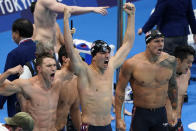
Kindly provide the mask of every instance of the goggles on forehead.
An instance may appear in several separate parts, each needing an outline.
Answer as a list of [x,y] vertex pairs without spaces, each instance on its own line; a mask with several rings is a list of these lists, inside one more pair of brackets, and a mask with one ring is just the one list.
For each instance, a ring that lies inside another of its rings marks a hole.
[[152,30],[146,33],[146,35],[145,40],[147,45],[150,41],[152,41],[150,40],[156,39],[161,37],[164,38],[164,35],[160,32],[157,30]]
[[104,41],[100,40],[97,40],[93,42],[91,49],[91,54],[93,58],[96,54],[96,53],[100,52],[104,52],[102,53],[106,52],[110,53],[111,49],[108,44]]

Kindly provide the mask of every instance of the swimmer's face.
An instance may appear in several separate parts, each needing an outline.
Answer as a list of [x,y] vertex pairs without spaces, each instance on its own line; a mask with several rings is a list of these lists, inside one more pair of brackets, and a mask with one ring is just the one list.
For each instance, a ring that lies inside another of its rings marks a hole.
[[97,67],[101,69],[102,70],[106,70],[108,66],[110,55],[110,54],[109,50],[104,51],[106,52],[100,52],[96,53],[96,54],[93,59],[95,59]]
[[56,70],[56,61],[54,59],[50,58],[44,58],[42,63],[40,67],[40,72],[44,78],[45,79],[51,82],[55,79],[54,78]]
[[163,37],[159,37],[159,38],[154,39],[150,41],[147,45],[147,48],[149,48],[150,52],[155,55],[160,56],[162,51],[163,51],[164,43],[164,38]]
[[194,56],[192,55],[187,55],[187,58],[182,61],[178,58],[177,59],[177,64],[178,62],[177,68],[177,72],[184,74],[186,74],[188,70],[192,67],[192,64],[194,60]]

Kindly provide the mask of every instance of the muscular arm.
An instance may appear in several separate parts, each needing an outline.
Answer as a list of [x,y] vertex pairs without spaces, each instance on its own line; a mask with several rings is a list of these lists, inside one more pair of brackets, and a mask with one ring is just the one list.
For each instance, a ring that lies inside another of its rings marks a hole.
[[8,80],[7,79],[9,76],[14,74],[21,73],[22,66],[21,68],[20,64],[19,66],[17,66],[13,68],[8,69],[8,70],[1,75],[0,76],[0,95],[7,96],[9,96],[16,93],[21,91],[21,89],[17,86],[18,80],[16,80],[12,82],[11,82]]
[[169,80],[168,91],[168,96],[169,98],[173,109],[176,110],[177,108],[178,94],[178,90],[176,80],[176,62],[175,57],[172,61],[172,65],[173,71],[171,79]]
[[119,78],[117,85],[115,99],[115,106],[116,116],[116,120],[121,119],[121,115],[122,105],[124,101],[125,93],[125,89],[130,79],[131,74],[130,72],[130,68],[128,62],[126,61],[123,65],[120,71]]
[[0,86],[4,84],[5,81],[8,82],[8,80],[6,80],[11,74],[9,70],[7,70],[7,71],[0,75]]
[[107,13],[106,8],[109,8],[107,7],[86,7],[72,6],[68,6],[59,2],[58,2],[55,0],[42,0],[41,3],[43,6],[55,12],[62,13],[64,12],[64,8],[67,8],[71,14],[82,14],[92,12],[99,13],[103,15],[106,15]]
[[[134,42],[135,36],[135,8],[133,4],[127,3],[126,3],[124,7],[124,8],[128,15],[127,26],[126,31],[122,45],[117,52],[114,57],[111,58],[112,64],[113,66],[114,64],[114,69],[115,69],[121,66],[124,61],[129,53],[131,49]],[[128,8],[132,8],[131,10]]]
[[66,49],[67,52],[69,57],[71,60],[72,65],[74,68],[74,72],[78,75],[80,74],[81,70],[85,68],[85,66],[78,52],[74,50],[76,49],[73,46],[73,42],[71,34],[69,27],[69,20],[68,22],[69,17],[69,13],[67,9],[65,9],[64,16],[64,42]]

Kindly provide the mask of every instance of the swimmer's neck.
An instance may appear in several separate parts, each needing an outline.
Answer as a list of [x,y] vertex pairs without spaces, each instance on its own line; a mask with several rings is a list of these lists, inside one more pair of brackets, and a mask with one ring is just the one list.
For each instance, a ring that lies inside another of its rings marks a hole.
[[159,61],[160,56],[159,55],[155,55],[150,52],[150,51],[147,50],[144,52],[146,57],[149,61],[151,63],[155,63]]
[[98,67],[96,63],[92,61],[92,63],[90,65],[91,69],[92,69],[98,73],[99,74],[104,74],[105,70],[106,69],[102,69]]
[[42,87],[46,89],[48,89],[52,87],[52,82],[51,82],[42,76],[42,74],[38,74],[37,77],[38,81],[40,81],[41,88]]
[[61,69],[71,72],[73,72],[72,66],[71,66],[69,62],[65,63],[64,61],[61,67]]

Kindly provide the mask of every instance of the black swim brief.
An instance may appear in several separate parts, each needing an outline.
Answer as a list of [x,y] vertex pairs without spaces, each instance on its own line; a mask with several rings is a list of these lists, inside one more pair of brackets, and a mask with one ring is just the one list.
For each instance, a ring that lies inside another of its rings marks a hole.
[[132,121],[130,131],[168,131],[168,127],[167,116],[165,107],[153,108],[150,109],[138,107],[133,107],[132,116]]

